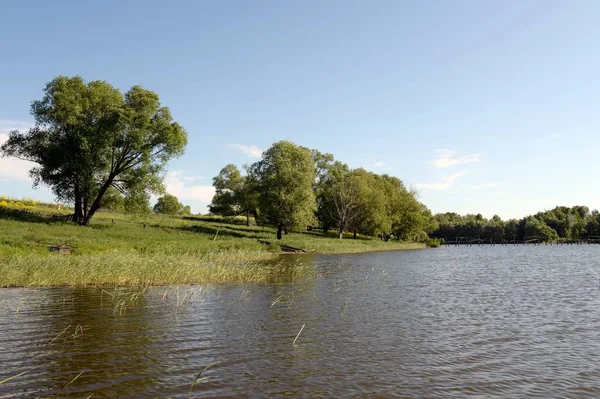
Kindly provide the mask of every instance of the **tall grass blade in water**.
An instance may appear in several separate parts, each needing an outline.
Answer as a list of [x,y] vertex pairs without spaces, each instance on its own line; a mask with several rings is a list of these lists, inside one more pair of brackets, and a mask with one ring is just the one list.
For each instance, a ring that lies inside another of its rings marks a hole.
[[31,371],[39,367],[35,367],[12,376],[0,381],[0,385],[2,385],[8,382],[24,375]]
[[293,346],[296,347],[296,342],[298,338],[302,332],[305,326],[305,324],[303,324],[303,325],[295,338],[293,342]]
[[214,362],[204,367],[202,370],[196,377],[192,382],[191,384],[189,394],[190,392],[190,397],[192,397],[192,391],[197,382],[202,381],[203,381],[204,377],[202,377],[202,374],[208,369],[219,363],[220,362]]

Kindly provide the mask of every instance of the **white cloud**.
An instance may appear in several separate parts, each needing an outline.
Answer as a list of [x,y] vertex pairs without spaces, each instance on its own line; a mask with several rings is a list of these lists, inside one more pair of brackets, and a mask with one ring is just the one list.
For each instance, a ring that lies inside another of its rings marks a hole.
[[436,157],[433,161],[433,165],[440,168],[448,168],[453,166],[466,164],[473,163],[481,161],[482,157],[480,154],[469,154],[457,157],[453,151],[445,149],[439,149],[435,151]]
[[436,183],[425,183],[415,184],[416,187],[419,188],[440,191],[445,191],[455,183],[458,178],[471,174],[465,170],[464,172],[460,172],[447,176],[440,181]]
[[206,179],[206,176],[181,176],[180,179],[184,181],[191,181],[202,180]]
[[168,173],[165,179],[166,191],[175,196],[181,201],[197,201],[206,205],[210,203],[215,192],[213,185],[188,185],[187,182],[189,182],[188,176],[184,176],[182,170],[177,170]]
[[373,167],[379,169],[390,170],[392,169],[387,163],[380,161],[373,163]]
[[[0,157],[0,181],[24,181],[31,182],[28,171],[36,165],[35,163],[10,157]],[[0,146],[8,140],[8,135],[11,131],[16,130],[24,131],[32,126],[31,123],[7,120],[0,120]]]
[[20,121],[8,120],[0,119],[0,134],[7,135],[14,130],[19,130],[23,131],[33,127],[33,123]]
[[254,145],[249,145],[251,146],[240,144],[229,144],[228,147],[237,149],[246,155],[253,158],[259,158],[262,156],[263,150],[258,147]]

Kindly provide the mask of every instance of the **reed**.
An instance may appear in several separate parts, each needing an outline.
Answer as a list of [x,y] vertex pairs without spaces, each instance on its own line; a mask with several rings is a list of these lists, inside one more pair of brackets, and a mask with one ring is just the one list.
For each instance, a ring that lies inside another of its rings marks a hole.
[[[291,262],[282,255],[273,228],[257,226],[244,226],[244,219],[211,217],[173,217],[152,215],[138,216],[119,213],[100,212],[89,227],[77,226],[59,217],[53,217],[57,209],[38,206],[34,214],[0,207],[0,286],[69,286],[130,285],[137,286],[175,284],[271,283],[290,279],[307,271],[307,267],[300,262]],[[366,237],[341,240],[320,232],[306,232],[286,234],[281,243],[306,250],[310,253],[342,253],[423,248],[425,244],[383,242],[377,239]],[[66,245],[73,248],[70,255],[49,252],[48,245]],[[258,239],[271,241],[272,245],[260,244]]]

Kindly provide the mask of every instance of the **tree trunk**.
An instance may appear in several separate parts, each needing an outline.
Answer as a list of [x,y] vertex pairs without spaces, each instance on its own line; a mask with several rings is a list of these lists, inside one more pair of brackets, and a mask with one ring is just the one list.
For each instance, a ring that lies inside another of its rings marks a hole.
[[81,224],[83,220],[82,213],[82,201],[81,197],[79,193],[76,193],[75,196],[74,212],[73,217],[73,222],[77,224]]
[[252,212],[252,214],[255,220],[256,225],[259,226],[260,226],[259,217],[258,213],[256,209],[253,209]]
[[357,237],[357,232],[355,229],[353,232],[353,239],[356,239]]
[[277,239],[280,240],[282,239],[283,225],[281,224],[278,225],[277,234]]
[[250,226],[250,211],[248,210],[246,210],[246,226]]
[[340,220],[338,227],[338,235],[339,239],[343,239],[343,235],[345,224],[343,220]]
[[83,225],[88,225],[91,219],[94,215],[96,211],[100,208],[101,201],[103,196],[106,192],[112,183],[114,176],[110,175],[100,189],[89,210],[85,216],[83,220]]

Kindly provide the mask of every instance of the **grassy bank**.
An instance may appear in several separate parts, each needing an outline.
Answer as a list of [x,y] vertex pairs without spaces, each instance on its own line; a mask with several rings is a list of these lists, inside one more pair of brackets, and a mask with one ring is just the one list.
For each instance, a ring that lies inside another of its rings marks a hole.
[[[134,216],[117,213],[99,212],[89,227],[83,227],[46,215],[58,213],[57,209],[40,207],[29,209],[27,214],[15,209],[0,207],[0,286],[109,285],[130,285],[198,283],[275,282],[291,278],[307,271],[288,257],[280,255],[279,243],[306,249],[310,253],[344,253],[422,248],[423,244],[383,242],[375,238],[363,237],[340,240],[333,234],[318,232],[290,233],[280,242],[276,242],[274,228],[244,225],[244,219],[209,217]],[[47,245],[67,245],[73,248],[70,256],[49,252]],[[271,246],[258,243],[258,239],[271,241]]]

